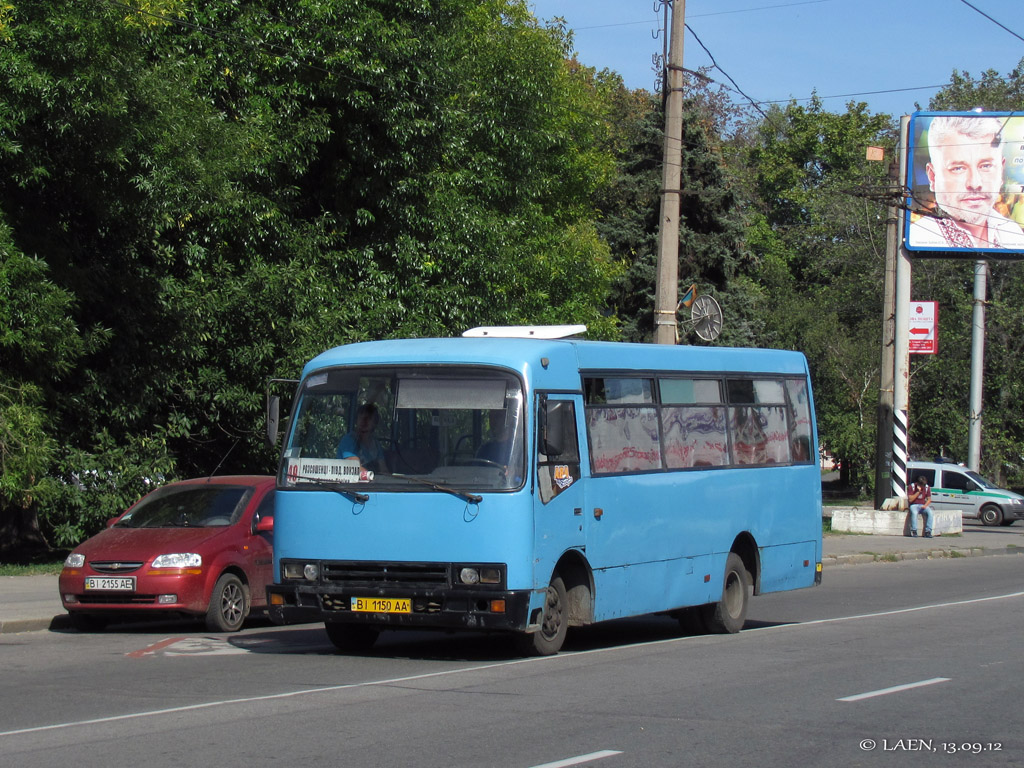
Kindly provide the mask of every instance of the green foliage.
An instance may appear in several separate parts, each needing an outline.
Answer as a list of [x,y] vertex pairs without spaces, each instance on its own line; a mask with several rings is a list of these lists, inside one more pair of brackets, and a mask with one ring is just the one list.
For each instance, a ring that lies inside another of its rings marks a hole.
[[[614,172],[607,136],[610,93],[567,64],[565,31],[539,27],[522,0],[422,0],[418,2],[315,0],[300,3],[258,0],[137,0],[118,4],[40,1],[0,6],[0,78],[6,93],[0,108],[0,179],[0,241],[13,255],[5,271],[39,269],[30,282],[38,305],[5,303],[4,350],[17,349],[3,381],[11,458],[26,469],[4,479],[21,488],[20,508],[7,498],[0,514],[24,522],[26,510],[38,514],[41,535],[63,546],[93,531],[145,489],[143,479],[271,469],[275,458],[262,444],[262,392],[268,377],[296,377],[305,360],[334,344],[396,336],[450,335],[483,323],[586,322],[596,336],[614,337],[617,322],[600,311],[619,268],[596,231],[592,201]],[[34,326],[15,315],[43,319]]]
[[816,100],[806,108],[793,104],[772,110],[755,131],[745,132],[737,143],[742,152],[742,173],[752,182],[747,246],[760,258],[760,292],[751,292],[757,316],[764,319],[760,337],[766,345],[802,350],[808,357],[814,386],[820,442],[852,470],[850,482],[861,486],[871,481],[874,456],[879,372],[886,213],[882,204],[856,194],[861,190],[883,186],[885,167],[864,160],[867,145],[895,146],[891,117],[869,114],[864,104],[850,104],[844,114],[827,113]]

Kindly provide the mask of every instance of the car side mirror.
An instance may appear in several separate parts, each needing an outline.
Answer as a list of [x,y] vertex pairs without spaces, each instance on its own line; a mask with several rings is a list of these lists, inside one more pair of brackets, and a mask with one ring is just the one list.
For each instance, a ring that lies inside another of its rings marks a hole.
[[274,526],[274,519],[272,515],[268,515],[259,519],[254,526],[254,533],[272,533]]

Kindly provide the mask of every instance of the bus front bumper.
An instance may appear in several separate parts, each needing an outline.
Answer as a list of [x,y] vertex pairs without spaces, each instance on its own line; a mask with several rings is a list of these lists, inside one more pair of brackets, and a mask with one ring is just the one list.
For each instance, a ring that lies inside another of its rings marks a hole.
[[[522,631],[526,629],[532,592],[528,590],[491,592],[449,589],[441,590],[404,590],[398,594],[385,594],[377,590],[339,590],[312,585],[277,585],[267,587],[269,619],[278,624],[294,624],[320,621],[371,625],[380,628],[430,628],[503,631]],[[369,599],[383,611],[354,610],[354,598]],[[408,606],[401,605],[407,599]]]

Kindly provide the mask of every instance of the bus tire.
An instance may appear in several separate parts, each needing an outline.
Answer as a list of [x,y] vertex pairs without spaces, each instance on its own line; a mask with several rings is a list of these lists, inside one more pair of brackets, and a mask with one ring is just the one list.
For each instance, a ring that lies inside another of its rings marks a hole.
[[344,652],[364,652],[371,649],[379,636],[379,630],[366,625],[325,622],[325,629],[330,640],[337,649]]
[[205,619],[206,629],[213,632],[236,632],[241,628],[249,612],[250,606],[248,591],[239,578],[233,574],[225,573],[220,576],[212,592]]
[[524,655],[535,656],[545,656],[555,654],[562,648],[568,629],[567,595],[563,580],[556,574],[547,588],[540,623],[540,628],[535,632],[523,635],[520,644]]
[[734,552],[730,552],[727,559],[721,600],[702,607],[703,616],[709,632],[721,634],[739,632],[744,626],[750,592],[751,578],[741,558]]
[[997,526],[1002,524],[1003,516],[1001,509],[997,506],[992,504],[987,504],[981,508],[979,516],[982,523],[987,526]]

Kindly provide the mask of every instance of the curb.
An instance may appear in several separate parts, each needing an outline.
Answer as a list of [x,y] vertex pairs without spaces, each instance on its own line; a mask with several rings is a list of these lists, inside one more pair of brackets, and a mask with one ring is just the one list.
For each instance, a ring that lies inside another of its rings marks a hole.
[[846,565],[852,565],[875,562],[895,562],[907,560],[915,560],[985,556],[992,555],[1017,555],[1024,554],[1024,549],[1017,547],[1011,547],[995,549],[976,548],[956,548],[900,552],[878,553],[866,552],[862,553],[826,556],[822,559],[823,566]]
[[47,618],[15,619],[0,621],[0,634],[9,634],[47,630],[60,630],[72,627],[68,613]]

